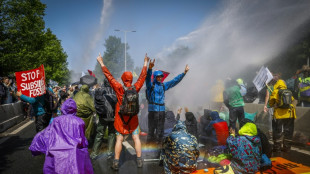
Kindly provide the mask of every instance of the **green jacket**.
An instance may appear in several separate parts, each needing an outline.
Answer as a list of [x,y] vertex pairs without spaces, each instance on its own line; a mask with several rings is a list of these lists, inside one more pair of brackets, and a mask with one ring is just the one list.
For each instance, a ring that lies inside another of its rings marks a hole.
[[233,85],[235,86],[230,87],[225,90],[223,94],[224,98],[224,103],[225,103],[227,107],[237,107],[244,106],[244,101],[242,96],[240,92],[240,87],[237,85]]
[[83,85],[81,88],[81,90],[77,93],[76,94],[73,99],[74,99],[77,105],[77,116],[84,118],[86,118],[92,115],[95,111],[94,101],[93,99],[88,92],[89,92],[89,89],[87,85]]

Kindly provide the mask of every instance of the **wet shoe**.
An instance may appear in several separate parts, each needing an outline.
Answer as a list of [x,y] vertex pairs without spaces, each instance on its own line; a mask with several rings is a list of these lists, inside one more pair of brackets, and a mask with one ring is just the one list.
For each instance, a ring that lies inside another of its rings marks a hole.
[[119,169],[119,160],[114,159],[113,162],[113,163],[111,167],[113,169],[116,171],[120,170]]
[[137,166],[138,168],[142,168],[143,164],[143,160],[142,157],[137,157]]
[[114,155],[112,152],[108,152],[107,155],[107,159],[111,159]]
[[98,155],[96,153],[92,152],[90,155],[90,157],[92,160],[96,159]]

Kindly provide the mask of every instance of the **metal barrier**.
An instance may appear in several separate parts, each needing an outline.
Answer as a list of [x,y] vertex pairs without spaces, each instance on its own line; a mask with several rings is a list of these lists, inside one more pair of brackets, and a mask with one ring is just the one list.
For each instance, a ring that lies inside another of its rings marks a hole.
[[0,105],[0,133],[4,132],[5,131],[15,125],[19,123],[25,119],[24,117],[23,104],[23,103],[19,101],[20,102],[15,103]]

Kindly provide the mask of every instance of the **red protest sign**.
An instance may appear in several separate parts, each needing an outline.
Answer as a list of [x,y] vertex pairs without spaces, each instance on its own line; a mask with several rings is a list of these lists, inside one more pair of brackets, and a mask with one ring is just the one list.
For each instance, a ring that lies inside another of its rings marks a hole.
[[35,69],[26,71],[16,72],[15,73],[16,78],[17,86],[18,91],[21,91],[23,95],[25,95],[29,97],[35,97],[43,95],[46,91],[45,82],[45,75],[43,63],[40,67]]

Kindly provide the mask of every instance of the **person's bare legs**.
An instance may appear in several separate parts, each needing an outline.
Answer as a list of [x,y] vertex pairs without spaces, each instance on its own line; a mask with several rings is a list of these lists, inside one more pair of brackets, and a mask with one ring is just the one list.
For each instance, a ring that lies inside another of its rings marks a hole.
[[121,151],[122,149],[122,143],[124,138],[123,135],[119,134],[120,135],[117,135],[115,147],[115,155],[114,159],[119,160]]
[[135,135],[132,135],[133,141],[134,139],[136,153],[137,155],[137,157],[141,157],[141,142],[139,138],[139,134]]
[[136,153],[137,155],[137,167],[140,168],[143,166],[143,161],[141,155],[141,142],[139,136],[139,134],[135,134],[137,135],[132,135],[133,141],[134,139]]

